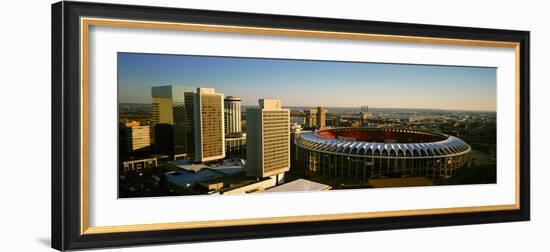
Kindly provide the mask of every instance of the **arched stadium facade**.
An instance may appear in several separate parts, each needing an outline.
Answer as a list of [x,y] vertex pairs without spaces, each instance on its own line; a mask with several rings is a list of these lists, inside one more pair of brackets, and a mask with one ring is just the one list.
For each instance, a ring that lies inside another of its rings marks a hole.
[[458,137],[442,134],[399,129],[359,128],[336,128],[304,133],[295,140],[296,148],[295,172],[306,175],[349,179],[360,182],[373,178],[383,178],[389,176],[423,176],[434,179],[447,178],[453,175],[468,162],[468,158],[471,147]]

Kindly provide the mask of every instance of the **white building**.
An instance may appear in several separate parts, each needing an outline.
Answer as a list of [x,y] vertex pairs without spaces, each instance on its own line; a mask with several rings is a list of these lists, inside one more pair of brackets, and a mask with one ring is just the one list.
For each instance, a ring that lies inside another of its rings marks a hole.
[[290,169],[290,136],[289,132],[290,112],[288,109],[282,109],[280,100],[270,99],[259,99],[260,108],[247,108],[247,126],[247,175],[262,178],[276,176],[278,184],[283,181],[284,173]]
[[229,96],[224,99],[224,106],[225,114],[224,112],[225,126],[225,134],[230,134],[239,133],[242,131],[241,120],[241,98],[232,96]]

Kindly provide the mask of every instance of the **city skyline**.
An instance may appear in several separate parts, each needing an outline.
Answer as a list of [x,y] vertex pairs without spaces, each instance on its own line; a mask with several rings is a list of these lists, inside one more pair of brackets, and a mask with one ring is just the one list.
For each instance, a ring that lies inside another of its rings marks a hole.
[[171,85],[214,88],[227,96],[241,96],[243,106],[254,106],[260,98],[274,98],[282,100],[286,107],[357,107],[366,104],[374,108],[430,109],[489,111],[496,111],[496,68],[483,67],[440,66],[370,63],[248,58],[203,56],[118,53],[119,69],[119,103],[151,103],[151,86]]

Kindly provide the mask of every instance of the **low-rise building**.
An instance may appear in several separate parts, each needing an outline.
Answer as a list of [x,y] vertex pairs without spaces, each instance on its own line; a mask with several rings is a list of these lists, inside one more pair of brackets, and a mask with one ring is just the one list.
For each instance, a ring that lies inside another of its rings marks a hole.
[[225,160],[221,163],[207,165],[205,164],[195,164],[189,159],[184,160],[178,160],[167,162],[166,166],[173,171],[163,173],[166,180],[166,186],[171,190],[181,194],[217,194],[221,190],[246,179],[246,170],[245,161],[241,159],[229,159]]
[[287,192],[310,191],[321,191],[330,190],[332,187],[329,185],[324,184],[304,179],[298,179],[293,181],[267,189],[265,192]]
[[158,165],[158,161],[157,157],[152,157],[148,158],[139,159],[123,161],[122,164],[122,171],[125,172],[136,171],[140,171],[143,169],[155,167],[159,166]]

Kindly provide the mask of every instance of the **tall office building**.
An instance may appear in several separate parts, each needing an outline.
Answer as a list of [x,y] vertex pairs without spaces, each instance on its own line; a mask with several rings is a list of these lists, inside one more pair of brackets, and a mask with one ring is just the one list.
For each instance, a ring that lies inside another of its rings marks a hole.
[[368,106],[361,106],[360,111],[361,111],[359,115],[360,117],[360,124],[362,125],[366,125],[368,120],[369,115],[370,115],[368,111]]
[[250,108],[246,109],[247,127],[247,175],[261,178],[275,176],[278,182],[281,182],[285,172],[290,170],[290,133],[289,129],[290,113],[289,109],[282,109],[280,100],[272,99],[259,99],[260,108]]
[[128,123],[124,129],[124,131],[126,142],[126,151],[130,153],[132,152],[139,151],[148,150],[151,144],[150,141],[150,126],[140,126],[139,123],[137,125],[132,123]]
[[184,91],[184,113],[185,117],[184,128],[185,143],[185,147],[189,156],[190,157],[194,156],[195,150],[195,145],[194,122],[195,118],[194,113],[194,98],[196,90],[195,88],[189,88]]
[[224,100],[224,104],[225,134],[230,134],[239,133],[242,131],[241,120],[241,98],[232,96],[227,96]]
[[195,151],[195,162],[200,162],[200,163],[223,159],[225,155],[224,118],[224,107],[223,94],[219,93],[215,93],[215,89],[211,88],[197,88],[194,100],[194,107]]
[[313,128],[317,126],[317,110],[313,109],[307,109],[309,110],[304,110],[305,118],[304,126],[309,128]]
[[321,129],[326,127],[326,109],[322,107],[317,107],[317,126],[320,130]]
[[[193,99],[195,88],[167,85],[169,86],[159,86],[151,88],[152,94],[152,110],[151,115],[154,125],[165,125],[158,129],[153,130],[154,134],[153,139],[157,150],[161,149],[164,151],[169,150],[170,154],[177,154],[186,153],[191,156],[194,152],[193,119]],[[157,132],[163,137],[167,137],[171,135],[173,139],[169,141],[166,139],[159,139]],[[173,146],[160,146],[160,144],[167,144],[171,142]],[[166,125],[170,125],[172,132],[165,132],[170,128]]]
[[175,151],[174,148],[174,130],[172,125],[163,123],[158,124],[153,124],[153,145],[155,152],[163,154],[167,154],[174,158]]

